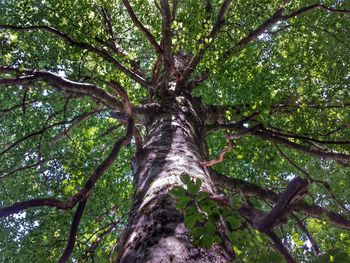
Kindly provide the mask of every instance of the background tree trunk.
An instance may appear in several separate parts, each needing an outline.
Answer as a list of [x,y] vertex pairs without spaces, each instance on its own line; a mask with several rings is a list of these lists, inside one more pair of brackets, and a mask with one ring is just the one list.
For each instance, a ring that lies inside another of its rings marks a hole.
[[180,175],[185,173],[194,178],[200,178],[203,182],[201,189],[215,194],[215,188],[210,179],[208,170],[200,166],[199,162],[205,160],[207,154],[205,142],[202,136],[203,124],[201,119],[200,102],[192,98],[181,96],[173,96],[163,101],[161,109],[148,119],[147,128],[147,135],[143,150],[136,155],[134,167],[135,181],[134,180],[135,189],[132,208],[128,225],[126,229],[117,261],[126,263],[139,262],[229,262],[228,254],[223,247],[215,245],[209,250],[194,247],[191,240],[189,230],[184,226],[182,214],[174,208],[174,201],[167,192],[176,185],[182,185]]

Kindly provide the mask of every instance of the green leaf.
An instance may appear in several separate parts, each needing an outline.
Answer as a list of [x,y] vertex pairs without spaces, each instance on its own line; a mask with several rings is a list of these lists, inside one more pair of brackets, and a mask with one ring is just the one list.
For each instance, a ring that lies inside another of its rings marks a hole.
[[220,243],[222,240],[220,236],[218,235],[214,235],[213,240],[214,243]]
[[181,203],[185,203],[186,204],[192,201],[192,198],[188,196],[184,195],[186,196],[182,196],[178,197],[178,202]]
[[229,224],[232,229],[238,229],[241,225],[241,221],[239,217],[237,216],[229,216],[225,218],[226,220]]
[[197,200],[199,201],[197,202],[200,202],[206,199],[207,197],[208,199],[208,193],[206,192],[200,191],[198,194]]
[[210,249],[212,247],[214,240],[214,236],[212,235],[205,234],[201,239],[200,244],[207,249]]
[[212,222],[208,222],[208,224],[207,222],[204,228],[205,228],[205,233],[210,234],[214,234],[216,231],[216,227]]
[[199,190],[202,185],[202,180],[198,178],[197,178],[195,182],[195,183],[198,188]]
[[184,174],[181,175],[180,178],[182,182],[186,185],[190,184],[191,183],[191,179],[189,175],[184,173]]
[[195,226],[199,219],[197,214],[190,214],[192,215],[185,216],[184,220],[185,226],[189,228],[193,228]]
[[199,185],[191,182],[187,184],[187,186],[189,193],[193,195],[198,193],[198,192],[200,189],[200,185]]
[[176,198],[178,197],[182,197],[186,196],[186,191],[183,187],[177,186],[175,186],[169,193],[172,197]]
[[239,242],[239,240],[241,236],[241,232],[239,231],[234,231],[230,233],[229,236],[230,241],[234,244],[240,243]]

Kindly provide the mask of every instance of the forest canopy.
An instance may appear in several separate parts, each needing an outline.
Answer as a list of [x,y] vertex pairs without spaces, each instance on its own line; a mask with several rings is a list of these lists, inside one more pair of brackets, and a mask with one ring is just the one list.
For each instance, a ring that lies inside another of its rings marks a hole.
[[[180,110],[197,103],[193,114],[202,126],[192,133],[204,144],[199,160],[193,162],[193,167],[200,167],[211,179],[197,178],[185,169],[168,171],[170,177],[176,174],[177,181],[163,192],[176,200],[177,208],[194,244],[204,251],[218,245],[239,262],[305,262],[350,262],[350,2],[346,1],[218,0],[0,0],[0,262],[68,262],[106,262],[115,260],[124,253],[122,232],[132,224],[139,191],[140,157],[150,144],[155,127],[148,123],[165,113],[175,100]],[[199,231],[201,227],[212,233],[215,239]],[[207,200],[208,210],[199,206]],[[170,123],[175,130],[177,117]]]

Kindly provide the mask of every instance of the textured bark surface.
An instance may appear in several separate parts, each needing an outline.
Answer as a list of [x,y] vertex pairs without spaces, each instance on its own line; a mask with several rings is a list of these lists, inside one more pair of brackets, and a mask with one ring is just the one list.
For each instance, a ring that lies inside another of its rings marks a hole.
[[135,190],[132,209],[130,214],[129,223],[121,241],[122,245],[117,261],[125,263],[136,262],[229,262],[228,256],[224,249],[218,245],[209,250],[194,247],[189,236],[189,232],[183,223],[183,216],[174,207],[174,200],[167,194],[174,185],[181,185],[180,174],[187,173],[193,178],[200,178],[203,182],[202,189],[215,194],[215,189],[211,181],[208,170],[200,165],[200,161],[206,160],[206,148],[204,140],[201,136],[203,125],[201,121],[202,112],[200,112],[199,102],[183,96],[173,96],[162,102],[162,106],[159,111],[149,118],[147,126],[147,137],[142,151],[137,154],[134,165]]

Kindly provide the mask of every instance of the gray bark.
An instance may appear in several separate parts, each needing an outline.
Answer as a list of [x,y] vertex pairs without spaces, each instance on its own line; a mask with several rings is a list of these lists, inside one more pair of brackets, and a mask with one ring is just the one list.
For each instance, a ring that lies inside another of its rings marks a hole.
[[147,136],[142,151],[138,152],[134,161],[134,183],[135,189],[132,208],[129,218],[129,222],[120,241],[117,262],[129,263],[134,262],[150,262],[154,263],[167,262],[230,262],[230,253],[225,250],[223,245],[216,244],[209,250],[193,247],[189,231],[184,225],[182,214],[174,208],[174,201],[167,192],[176,185],[182,185],[180,175],[185,173],[194,178],[199,178],[204,182],[201,189],[214,194],[216,190],[210,178],[208,170],[200,165],[200,161],[206,160],[206,146],[203,135],[203,128],[201,106],[199,101],[187,96],[171,96],[161,102],[161,108],[149,118],[146,124],[147,130]]

